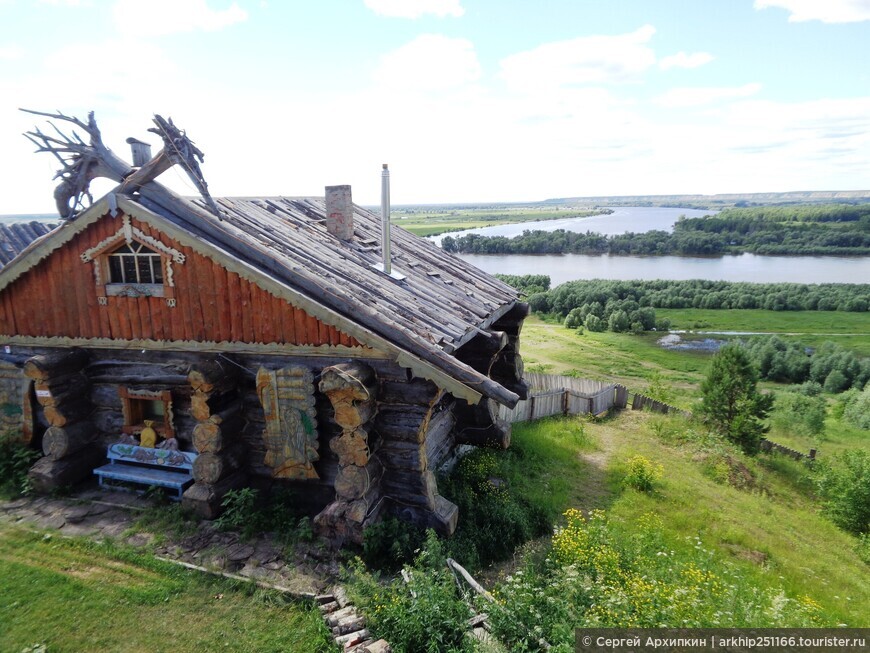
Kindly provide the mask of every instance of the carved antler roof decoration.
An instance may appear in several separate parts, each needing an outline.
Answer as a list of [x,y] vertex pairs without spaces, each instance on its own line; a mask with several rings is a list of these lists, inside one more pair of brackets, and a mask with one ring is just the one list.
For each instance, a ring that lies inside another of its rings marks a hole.
[[[210,195],[199,165],[204,159],[204,153],[197,148],[184,131],[175,126],[171,119],[167,120],[158,115],[154,116],[155,127],[148,130],[161,136],[165,145],[159,153],[138,170],[112,152],[103,142],[93,111],[89,112],[87,123],[59,112],[51,113],[22,109],[27,113],[49,117],[48,123],[57,135],[46,134],[37,127],[23,135],[37,146],[37,152],[51,152],[63,165],[53,178],[61,180],[54,192],[57,209],[62,218],[71,220],[94,201],[88,189],[91,181],[98,177],[110,178],[120,184],[116,192],[131,194],[175,164],[180,164],[193,182],[214,214],[221,219],[220,210]],[[88,135],[88,143],[74,130],[68,134],[60,130],[53,121],[68,122]]]

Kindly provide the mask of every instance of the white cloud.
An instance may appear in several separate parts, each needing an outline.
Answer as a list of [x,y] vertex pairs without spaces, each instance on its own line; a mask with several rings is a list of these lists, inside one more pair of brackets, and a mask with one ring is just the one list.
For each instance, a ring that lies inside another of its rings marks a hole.
[[614,36],[596,35],[543,44],[534,49],[509,56],[502,60],[500,75],[513,90],[528,91],[586,84],[597,84],[629,81],[655,64],[655,54],[647,44],[656,31],[652,26],[646,25],[633,32]]
[[784,9],[790,12],[789,22],[802,22],[816,20],[826,23],[839,23],[860,22],[870,20],[870,0],[755,0],[754,8],[758,10],[773,7]]
[[12,61],[21,59],[24,55],[24,52],[22,48],[16,45],[0,45],[0,61]]
[[227,8],[218,10],[210,8],[206,0],[151,0],[144,2],[137,0],[118,0],[113,9],[113,16],[118,29],[127,36],[142,37],[156,37],[174,33],[197,31],[216,31],[237,23],[245,21],[248,17],[248,13],[234,2]]
[[382,57],[379,67],[373,73],[373,80],[381,86],[413,90],[442,90],[458,87],[478,80],[481,75],[481,68],[472,42],[466,39],[449,37],[435,34],[424,34]]
[[683,68],[687,69],[696,68],[706,64],[713,60],[713,56],[705,52],[695,52],[690,54],[682,51],[672,55],[664,57],[659,61],[659,67],[663,70],[667,70],[671,68]]
[[761,83],[750,83],[737,87],[684,87],[671,89],[653,100],[656,104],[669,108],[693,107],[701,106],[724,100],[748,97],[757,93],[761,90]]
[[455,17],[461,17],[465,11],[461,4],[460,0],[364,0],[366,6],[377,14],[385,16],[415,19],[427,14],[431,14],[440,17],[450,16]]

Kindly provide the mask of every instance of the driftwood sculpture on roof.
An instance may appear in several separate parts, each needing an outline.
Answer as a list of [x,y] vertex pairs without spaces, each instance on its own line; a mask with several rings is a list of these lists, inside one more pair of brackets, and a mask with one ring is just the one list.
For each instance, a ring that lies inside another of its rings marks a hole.
[[[51,152],[61,163],[62,167],[54,177],[62,179],[54,193],[58,214],[69,221],[94,202],[88,187],[95,178],[104,177],[120,183],[118,192],[132,194],[175,164],[181,165],[202,195],[208,208],[220,218],[220,211],[210,195],[199,165],[204,159],[204,154],[182,130],[175,126],[171,118],[165,119],[159,115],[154,116],[155,127],[147,129],[163,138],[164,147],[157,155],[138,169],[134,168],[104,145],[93,111],[89,112],[87,123],[59,112],[49,113],[26,109],[20,109],[25,112],[50,118],[49,124],[57,135],[46,134],[37,127],[24,135],[38,147],[37,152]],[[61,130],[52,120],[70,123],[88,135],[88,143],[74,130],[68,134]]]

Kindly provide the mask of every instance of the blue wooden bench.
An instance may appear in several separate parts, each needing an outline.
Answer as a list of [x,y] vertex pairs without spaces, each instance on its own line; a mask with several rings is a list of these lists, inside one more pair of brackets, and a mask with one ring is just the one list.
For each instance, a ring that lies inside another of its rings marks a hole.
[[116,443],[109,446],[107,452],[108,464],[94,470],[94,474],[98,476],[100,486],[122,489],[130,489],[121,484],[128,483],[169,488],[176,492],[170,497],[175,500],[180,500],[184,489],[193,482],[191,470],[197,457],[196,453],[142,447],[133,445]]

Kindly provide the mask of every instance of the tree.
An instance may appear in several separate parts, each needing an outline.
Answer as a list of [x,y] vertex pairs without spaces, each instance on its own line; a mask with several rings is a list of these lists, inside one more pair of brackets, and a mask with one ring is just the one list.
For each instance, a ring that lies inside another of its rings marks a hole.
[[746,352],[738,345],[731,344],[723,347],[713,358],[708,376],[701,384],[702,396],[701,414],[716,431],[738,444],[749,455],[759,452],[761,436],[769,429],[764,423],[772,407],[774,399],[773,395],[763,395],[757,389],[758,374]]

